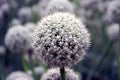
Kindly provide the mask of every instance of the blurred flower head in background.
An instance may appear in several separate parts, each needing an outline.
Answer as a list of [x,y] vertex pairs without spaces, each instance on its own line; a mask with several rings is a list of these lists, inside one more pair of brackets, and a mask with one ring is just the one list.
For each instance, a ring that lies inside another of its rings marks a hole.
[[73,13],[74,11],[73,5],[67,0],[51,0],[48,5],[46,9],[45,15],[46,14],[47,15],[52,14],[56,12],[64,12]]
[[39,10],[39,15],[42,17],[44,17],[45,11],[47,7],[46,5],[48,5],[51,0],[40,0],[38,4],[37,3]]
[[106,17],[108,20],[109,21],[115,23],[113,22],[118,23],[120,23],[120,4],[119,6],[120,2],[119,0],[114,0],[110,2],[109,3],[107,7],[109,8],[107,8]]
[[33,80],[33,78],[25,73],[21,71],[17,71],[13,72],[7,76],[6,80]]
[[[42,77],[40,80],[61,80],[61,79],[60,75],[61,77],[60,73],[59,68],[52,68],[54,69],[49,69]],[[80,77],[81,76],[73,71],[73,70],[66,68],[65,73],[66,71],[66,80],[81,80]]]
[[15,27],[11,27],[7,33],[5,39],[5,44],[7,48],[13,52],[16,52],[14,53],[19,52],[17,53],[25,52],[29,49],[31,48],[31,37],[29,31],[25,28],[21,26],[17,26]]
[[21,8],[18,12],[18,16],[22,23],[23,24],[27,22],[33,21],[32,20],[32,13],[31,8],[27,7],[25,7]]
[[109,38],[111,39],[109,40],[116,42],[118,40],[119,28],[120,27],[119,24],[115,23],[111,25],[107,28],[107,33]]

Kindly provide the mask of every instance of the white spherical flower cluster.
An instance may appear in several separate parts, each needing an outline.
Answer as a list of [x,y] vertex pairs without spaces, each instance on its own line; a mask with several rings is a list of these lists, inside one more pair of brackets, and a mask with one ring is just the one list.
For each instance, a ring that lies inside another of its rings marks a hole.
[[[50,69],[42,76],[41,80],[61,80],[61,77],[59,68],[53,68],[55,69]],[[66,80],[80,80],[80,79],[79,75],[72,70],[67,68],[65,69],[66,75]]]
[[7,48],[13,52],[16,52],[14,53],[18,52],[18,53],[22,52],[26,52],[31,46],[31,37],[29,31],[25,28],[21,26],[17,26],[15,27],[11,27],[8,31],[5,38],[5,44]]
[[54,14],[52,13],[59,12],[66,12],[73,13],[74,12],[73,5],[67,0],[51,0],[48,5],[46,9],[45,15]]
[[52,15],[50,15],[47,17],[43,18],[36,28],[33,34],[33,40],[32,44],[34,49],[34,51],[38,57],[38,58],[43,60],[46,64],[52,67],[56,67],[54,66],[61,67],[70,66],[76,63],[82,59],[86,52],[85,52],[88,48],[90,45],[90,35],[88,31],[81,21],[82,20],[77,19],[75,16],[68,13],[56,13]]
[[6,80],[33,80],[33,78],[25,73],[20,71],[16,71],[14,72],[13,72],[9,75],[7,76]]
[[18,12],[18,16],[22,23],[25,24],[23,23],[28,22],[32,20],[32,12],[30,8],[28,7],[25,7],[21,8]]
[[120,1],[118,0],[114,0],[110,2],[107,8],[106,17],[109,22],[111,22],[120,23]]
[[110,25],[107,29],[107,34],[108,36],[111,41],[115,41],[118,40],[119,28],[120,30],[119,26],[120,28],[119,24],[113,23],[115,24]]

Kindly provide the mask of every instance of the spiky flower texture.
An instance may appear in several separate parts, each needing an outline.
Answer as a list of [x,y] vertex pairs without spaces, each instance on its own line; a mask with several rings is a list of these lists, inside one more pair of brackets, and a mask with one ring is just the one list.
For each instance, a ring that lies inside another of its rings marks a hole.
[[[41,80],[61,80],[61,78],[59,68],[53,68],[55,69],[50,69],[42,76]],[[66,80],[80,80],[80,79],[79,75],[72,70],[67,68],[66,67],[65,73],[66,71]]]
[[54,14],[49,16],[42,19],[41,22],[38,23],[38,25],[35,30],[33,34],[33,43],[32,43],[34,50],[35,53],[38,57],[40,59],[44,62],[51,67],[63,67],[70,66],[76,63],[82,59],[86,52],[85,52],[88,48],[90,44],[90,35],[88,31],[81,21],[82,20],[77,19],[75,16],[68,13],[56,13]]
[[26,52],[31,46],[31,36],[28,30],[25,28],[21,26],[15,26],[17,27],[13,27],[9,29],[6,35],[5,40],[5,44],[8,49],[15,53],[19,53]]

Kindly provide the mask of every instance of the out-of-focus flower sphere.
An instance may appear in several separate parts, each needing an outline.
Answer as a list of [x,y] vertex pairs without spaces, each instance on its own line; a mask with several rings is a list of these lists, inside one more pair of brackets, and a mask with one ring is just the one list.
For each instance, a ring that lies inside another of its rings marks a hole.
[[41,74],[45,73],[45,69],[43,67],[37,66],[39,67],[35,67],[34,70],[35,74],[38,75],[43,75]]
[[80,6],[84,11],[84,16],[87,18],[93,19],[91,17],[95,16],[95,13],[102,12],[104,11],[104,6],[102,2],[102,0],[79,0]]
[[119,0],[114,0],[110,2],[109,1],[108,9],[107,7],[106,17],[108,20],[109,21],[115,23],[113,22],[117,23],[120,23],[120,4],[119,6],[120,2]]
[[2,3],[1,9],[4,13],[8,13],[10,10],[10,5],[8,3],[4,3],[3,5]]
[[21,71],[17,71],[13,72],[7,76],[6,80],[33,80],[33,78],[27,74]]
[[40,17],[44,17],[46,8],[47,6],[45,5],[48,5],[51,0],[40,0],[38,4],[39,9],[39,13]]
[[39,22],[33,34],[33,43],[32,43],[35,53],[39,59],[41,59],[48,65],[52,67],[58,66],[61,67],[70,66],[76,63],[82,59],[86,52],[86,51],[90,45],[90,35],[84,24],[80,21],[82,20],[77,19],[75,16],[68,13],[56,13],[54,14],[49,16],[42,19],[41,22]]
[[51,0],[48,5],[46,9],[45,15],[46,14],[47,15],[52,14],[56,12],[64,12],[73,13],[74,11],[73,5],[67,0]]
[[[50,69],[44,74],[40,80],[61,80],[61,77],[59,68],[53,68],[55,69]],[[81,80],[78,74],[73,71],[73,70],[67,68],[65,69],[66,75],[66,80]]]
[[21,8],[18,12],[18,16],[22,23],[24,24],[26,22],[32,21],[32,13],[31,8],[27,7],[25,7]]
[[15,27],[11,27],[7,33],[5,39],[5,44],[7,48],[13,52],[16,52],[14,53],[18,52],[18,53],[22,52],[26,52],[31,46],[31,37],[29,31],[25,28],[21,26],[17,26]]
[[119,26],[120,28],[119,24],[113,23],[115,24],[110,25],[107,29],[107,34],[110,40],[113,41],[117,41],[118,40],[119,28],[120,30]]

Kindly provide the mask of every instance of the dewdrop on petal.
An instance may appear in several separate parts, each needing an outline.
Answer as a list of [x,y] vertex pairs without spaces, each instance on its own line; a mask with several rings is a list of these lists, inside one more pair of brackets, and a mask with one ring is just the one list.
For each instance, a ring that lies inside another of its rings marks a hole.
[[25,52],[29,49],[31,48],[31,36],[28,30],[25,28],[21,26],[14,26],[16,27],[11,27],[8,31],[5,37],[5,44],[8,49],[15,53],[16,53],[19,52],[17,53]]
[[[61,80],[61,77],[59,68],[53,68],[55,69],[50,69],[44,74],[40,80]],[[81,80],[78,74],[73,71],[73,70],[67,68],[65,69],[66,75],[66,80]]]
[[35,55],[41,60],[49,66],[52,67],[60,67],[71,66],[79,61],[83,59],[83,58],[86,53],[86,51],[90,45],[90,35],[87,29],[83,23],[73,15],[72,15],[68,13],[54,13],[56,14],[49,15],[49,16],[42,19],[41,22],[39,22],[35,29],[33,33],[33,40],[32,45]]
[[56,12],[66,12],[73,13],[74,12],[73,5],[67,0],[51,0],[48,5],[46,9],[46,13],[45,14],[47,15],[52,14]]
[[107,34],[108,36],[111,41],[115,41],[118,40],[119,28],[120,27],[119,24],[115,23],[111,25],[107,28]]
[[33,78],[29,75],[23,72],[19,71],[14,71],[16,72],[13,72],[7,76],[6,80],[33,80]]

